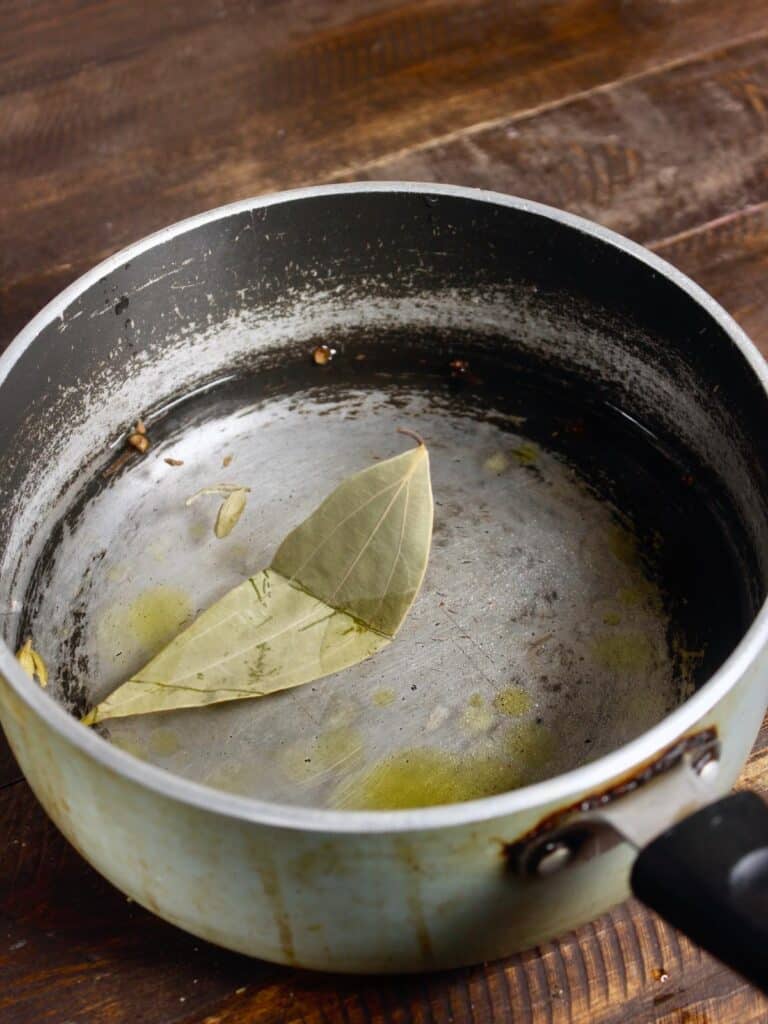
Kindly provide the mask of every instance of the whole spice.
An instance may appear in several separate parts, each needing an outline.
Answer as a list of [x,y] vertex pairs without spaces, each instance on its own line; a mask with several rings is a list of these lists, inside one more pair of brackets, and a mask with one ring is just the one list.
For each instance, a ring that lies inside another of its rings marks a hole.
[[217,538],[222,539],[229,535],[239,519],[245,507],[247,498],[250,488],[231,484],[219,484],[203,488],[187,499],[185,504],[189,506],[205,495],[224,495],[225,499],[220,506],[214,526],[214,532]]
[[239,519],[246,505],[248,489],[242,488],[230,493],[220,507],[214,527],[214,532],[217,538],[222,539],[229,535]]
[[[146,453],[150,446],[146,425],[142,419],[138,419],[131,431],[126,438],[126,447],[137,451],[141,454]],[[134,453],[130,450],[125,450],[103,471],[103,477],[108,479],[121,470],[132,458]]]
[[313,350],[312,355],[313,360],[316,365],[321,366],[327,365],[332,359],[335,354],[335,350],[324,344],[318,346]]
[[22,646],[16,653],[16,657],[24,671],[33,679],[36,679],[42,687],[46,687],[48,682],[48,674],[46,666],[41,656],[33,649],[31,637],[28,637]]
[[142,419],[138,419],[132,431],[127,438],[127,444],[137,450],[142,454],[146,453],[150,446],[150,442],[147,433],[147,429]]

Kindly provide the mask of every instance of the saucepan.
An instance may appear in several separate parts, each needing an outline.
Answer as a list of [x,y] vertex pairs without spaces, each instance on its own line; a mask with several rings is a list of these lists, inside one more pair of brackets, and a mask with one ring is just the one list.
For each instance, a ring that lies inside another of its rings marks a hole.
[[[0,357],[0,718],[19,764],[47,813],[83,856],[122,891],[163,918],[213,943],[276,962],[347,972],[415,971],[484,961],[544,942],[624,899],[630,890],[761,985],[768,979],[768,815],[754,794],[729,796],[766,710],[768,658],[768,373],[756,350],[729,316],[695,284],[650,252],[588,221],[522,199],[448,186],[367,183],[308,189],[241,202],[176,224],[111,257],[51,301]],[[397,428],[418,432],[430,451],[435,501],[434,541],[423,589],[395,642],[355,668],[270,697],[83,725],[80,717],[225,591],[268,563],[279,542],[342,478],[411,444]],[[187,498],[222,483],[250,488],[244,513],[228,537],[214,535],[215,500]],[[47,689],[27,675],[13,655],[28,638],[49,667]]]

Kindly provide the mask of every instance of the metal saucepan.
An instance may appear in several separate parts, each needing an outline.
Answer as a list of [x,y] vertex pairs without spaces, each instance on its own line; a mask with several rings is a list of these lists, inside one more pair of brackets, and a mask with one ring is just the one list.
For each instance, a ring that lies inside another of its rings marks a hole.
[[[626,896],[630,871],[638,895],[763,985],[768,961],[763,889],[768,853],[764,805],[748,794],[711,805],[733,786],[766,708],[768,537],[767,373],[759,356],[735,323],[700,289],[654,255],[591,223],[521,199],[451,187],[386,183],[311,189],[238,203],[163,230],[106,261],[62,293],[24,330],[0,360],[0,716],[21,768],[47,811],[76,848],[120,889],[167,920],[215,943],[273,961],[340,971],[404,971],[478,962],[534,945],[585,921]],[[430,446],[436,503],[435,538],[426,584],[396,643],[356,669],[273,697],[83,727],[77,716],[138,667],[198,611],[269,560],[279,541],[342,477],[402,448],[398,425],[417,430]],[[251,486],[247,511],[229,539],[217,540],[211,529],[215,509],[184,498],[220,480]],[[53,678],[46,693],[26,676],[12,654],[27,635],[47,661]],[[146,421],[151,449],[126,459],[125,437],[139,416]],[[330,360],[312,358],[318,345],[334,351]]]

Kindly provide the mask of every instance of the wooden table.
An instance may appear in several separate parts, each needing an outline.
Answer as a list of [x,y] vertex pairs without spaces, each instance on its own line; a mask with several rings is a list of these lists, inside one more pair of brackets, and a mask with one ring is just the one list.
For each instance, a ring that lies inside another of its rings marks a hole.
[[[0,348],[58,290],[103,256],[167,222],[250,194],[313,182],[366,178],[411,178],[483,186],[539,199],[594,218],[652,247],[710,290],[768,353],[768,0],[298,0],[29,0],[0,5]],[[433,1022],[741,1024],[768,1020],[768,1004],[757,992],[633,902],[546,946],[498,963],[431,976],[377,980],[327,977],[246,960],[196,941],[128,902],[90,869],[49,824],[0,740],[0,1022],[179,1024]],[[768,730],[765,726],[742,781],[759,789],[768,789]]]

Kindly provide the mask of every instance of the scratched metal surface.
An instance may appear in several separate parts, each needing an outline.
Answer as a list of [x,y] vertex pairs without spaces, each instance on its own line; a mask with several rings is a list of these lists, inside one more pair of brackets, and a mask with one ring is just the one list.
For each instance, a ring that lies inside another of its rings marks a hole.
[[[508,789],[577,765],[630,739],[660,719],[680,695],[667,645],[668,620],[655,589],[619,547],[613,509],[593,493],[570,467],[525,440],[513,423],[489,422],[482,404],[472,415],[458,416],[450,403],[431,402],[428,393],[396,386],[346,393],[338,400],[307,390],[283,399],[218,409],[215,396],[192,403],[159,444],[83,507],[48,562],[32,625],[37,645],[46,651],[58,684],[53,694],[67,696],[62,666],[87,665],[87,702],[98,700],[145,663],[175,628],[269,561],[282,536],[308,514],[323,495],[347,475],[404,447],[398,424],[420,431],[430,447],[436,508],[433,551],[423,592],[395,643],[369,661],[319,683],[262,699],[107,722],[103,733],[136,754],[190,778],[262,798],[304,804],[355,806],[355,782],[383,759],[417,749],[508,760],[491,784]],[[227,540],[213,536],[216,499],[185,507],[185,497],[220,479],[252,487],[245,515]],[[640,638],[639,664],[625,664],[618,645],[627,636]],[[513,705],[514,717],[504,713],[504,699],[511,689]],[[621,593],[638,595],[634,605],[621,606]],[[520,731],[517,743],[508,735],[513,718]],[[185,461],[180,468],[164,463],[168,455]]]

